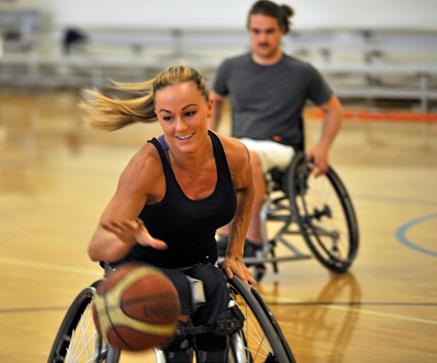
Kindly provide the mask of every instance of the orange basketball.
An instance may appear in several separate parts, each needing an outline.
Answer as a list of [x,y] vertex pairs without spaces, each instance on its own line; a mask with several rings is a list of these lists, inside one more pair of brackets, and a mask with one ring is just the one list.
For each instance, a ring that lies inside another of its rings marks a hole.
[[97,293],[93,306],[93,316],[96,328],[105,341],[112,346],[118,349],[136,351],[144,350],[161,345],[166,342],[175,334],[177,319],[180,314],[180,304],[176,288],[168,278],[157,269],[150,266],[128,264],[120,267],[97,286]]

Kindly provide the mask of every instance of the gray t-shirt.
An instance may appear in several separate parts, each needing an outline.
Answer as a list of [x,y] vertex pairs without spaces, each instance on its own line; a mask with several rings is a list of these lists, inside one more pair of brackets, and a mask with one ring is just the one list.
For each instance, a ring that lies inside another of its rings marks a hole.
[[274,65],[266,66],[256,64],[251,57],[251,53],[227,59],[219,66],[213,86],[214,91],[220,95],[230,97],[232,109],[232,136],[240,138],[245,137],[261,140],[276,140],[300,150],[304,150],[303,119],[302,111],[307,100],[311,100],[315,105],[320,105],[328,101],[332,94],[332,91],[320,74],[313,66],[287,55]]

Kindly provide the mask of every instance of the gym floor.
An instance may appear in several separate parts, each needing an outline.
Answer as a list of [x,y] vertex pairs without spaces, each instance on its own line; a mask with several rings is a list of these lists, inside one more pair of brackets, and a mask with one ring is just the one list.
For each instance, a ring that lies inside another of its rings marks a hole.
[[[412,122],[413,114],[410,120],[393,121],[375,120],[370,122],[352,118],[345,121],[331,154],[331,161],[345,183],[352,197],[358,215],[361,237],[360,253],[348,274],[332,275],[314,259],[281,263],[279,275],[275,275],[269,267],[265,277],[258,288],[276,315],[299,363],[437,362],[437,239],[437,122]],[[86,247],[103,208],[113,193],[120,171],[140,145],[151,136],[159,134],[159,125],[136,125],[112,134],[92,130],[82,124],[77,106],[77,93],[64,91],[40,92],[21,91],[0,94],[0,274],[2,281],[0,292],[0,361],[6,363],[30,363],[46,361],[49,350],[65,311],[74,297],[81,289],[102,276],[101,268],[87,259]],[[308,145],[312,145],[319,135],[321,123],[311,118],[306,125]],[[122,356],[122,362],[145,362],[144,355],[133,354]],[[227,124],[222,131],[227,132]]]

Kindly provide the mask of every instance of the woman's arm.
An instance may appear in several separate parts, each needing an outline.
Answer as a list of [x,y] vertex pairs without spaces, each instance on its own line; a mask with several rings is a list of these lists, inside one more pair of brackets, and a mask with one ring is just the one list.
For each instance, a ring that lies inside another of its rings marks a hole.
[[232,278],[235,273],[240,278],[246,283],[257,284],[245,265],[243,259],[244,243],[250,220],[254,189],[252,178],[252,173],[249,153],[245,146],[238,140],[221,136],[231,172],[234,185],[237,195],[237,203],[236,212],[232,221],[231,220],[228,241],[228,245],[222,266],[228,278]]
[[138,220],[138,216],[142,209],[149,199],[155,195],[160,195],[162,186],[160,182],[162,171],[160,164],[156,162],[154,152],[147,145],[131,160],[121,176],[115,193],[103,212],[97,227],[88,246],[88,253],[92,261],[116,261],[125,256],[136,243],[147,245],[157,248],[166,248],[165,243],[150,236],[142,221]]

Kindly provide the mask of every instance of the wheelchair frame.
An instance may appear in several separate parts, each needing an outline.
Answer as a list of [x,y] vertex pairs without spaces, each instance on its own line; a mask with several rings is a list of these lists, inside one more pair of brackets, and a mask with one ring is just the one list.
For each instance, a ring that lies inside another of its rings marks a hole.
[[[325,175],[314,178],[311,173],[313,166],[312,162],[307,160],[303,152],[298,152],[294,156],[289,168],[285,171],[275,169],[269,172],[266,176],[267,191],[264,205],[261,212],[262,231],[264,243],[261,250],[257,252],[256,257],[244,257],[245,264],[254,267],[254,275],[257,280],[261,280],[265,273],[267,263],[271,263],[274,272],[278,274],[278,262],[309,259],[312,255],[304,252],[291,241],[289,236],[298,235],[302,236],[313,256],[325,267],[334,273],[342,273],[347,271],[358,253],[359,241],[359,234],[358,223],[354,207],[348,191],[337,173],[331,166]],[[311,186],[313,182],[317,185],[321,183],[326,190],[323,192],[336,199],[333,206],[329,206],[326,201],[317,200],[320,191]],[[277,222],[282,224],[273,236],[269,238],[268,223]],[[276,250],[279,245],[285,247],[286,253],[278,257]],[[333,226],[336,219],[338,224]]]
[[[254,288],[247,288],[239,278],[235,277],[228,283],[230,288],[232,300],[238,305],[245,317],[245,321],[242,329],[231,336],[229,354],[228,358],[230,363],[247,363],[264,362],[295,363],[296,361],[279,325],[266,304]],[[105,344],[95,329],[91,315],[91,306],[96,293],[96,287],[100,280],[80,292],[69,307],[58,331],[48,358],[48,363],[61,363],[96,362],[117,363],[120,358],[120,351]],[[155,348],[155,356],[156,362],[166,363],[162,349]],[[75,345],[78,339],[80,346]],[[73,351],[77,349],[77,357]],[[259,338],[259,342],[254,340]]]

